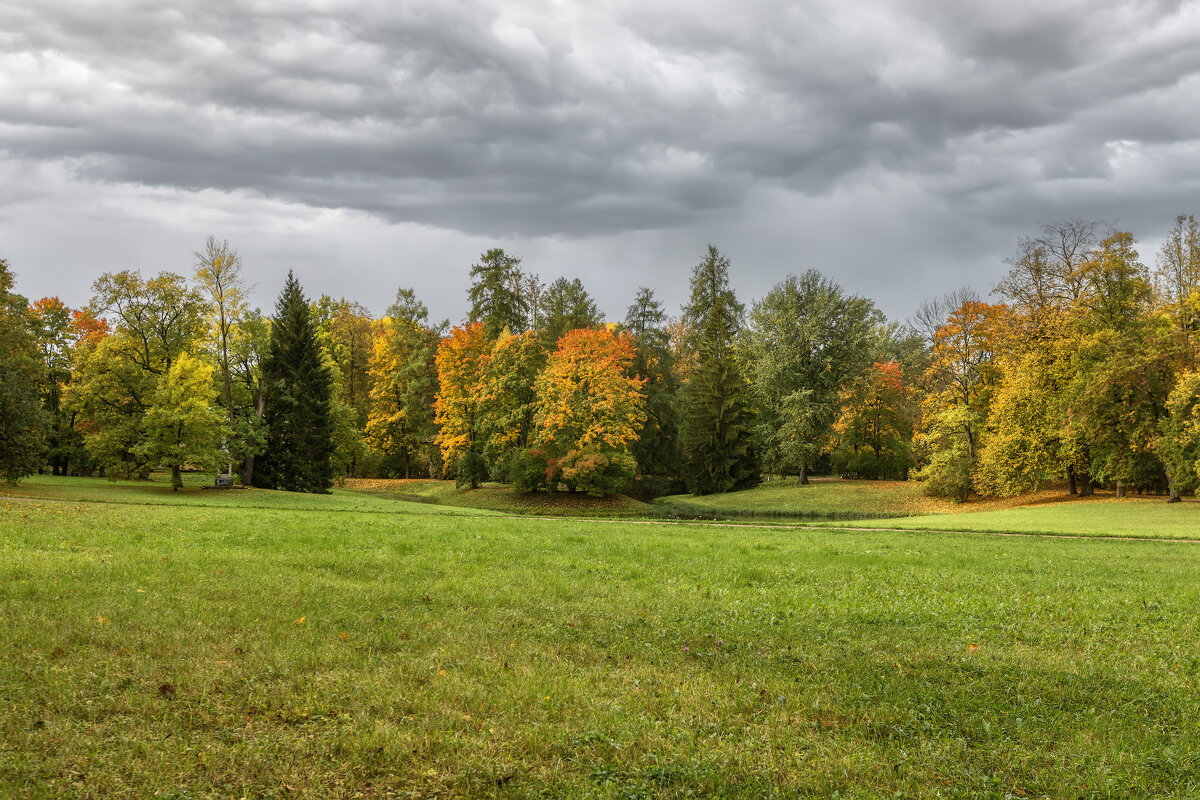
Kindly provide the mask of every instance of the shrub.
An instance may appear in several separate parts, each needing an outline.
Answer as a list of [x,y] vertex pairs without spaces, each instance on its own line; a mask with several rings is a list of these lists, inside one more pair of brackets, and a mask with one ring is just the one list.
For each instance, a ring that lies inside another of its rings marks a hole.
[[468,485],[473,489],[478,488],[488,477],[488,464],[481,454],[469,450],[459,458],[456,471],[456,488]]
[[636,474],[637,467],[635,458],[627,453],[572,450],[558,464],[561,469],[562,480],[571,490],[582,490],[593,496],[601,497],[619,494],[627,489]]
[[553,488],[550,481],[554,474],[555,470],[551,468],[550,460],[544,450],[534,448],[518,452],[510,460],[508,466],[508,479],[516,491],[530,493],[542,488]]

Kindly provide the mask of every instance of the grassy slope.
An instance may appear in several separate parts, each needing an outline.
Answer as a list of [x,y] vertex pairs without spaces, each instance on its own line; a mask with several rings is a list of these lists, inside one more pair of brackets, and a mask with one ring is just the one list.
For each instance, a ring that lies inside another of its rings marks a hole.
[[1193,500],[1177,504],[1167,504],[1163,498],[1099,498],[1088,501],[1071,501],[999,510],[957,514],[952,516],[938,515],[891,519],[885,518],[855,522],[854,526],[869,527],[875,526],[900,529],[1062,534],[1092,536],[1110,536],[1200,539],[1200,504]]
[[918,484],[910,482],[818,479],[803,487],[793,478],[773,481],[748,490],[703,496],[679,495],[659,499],[655,503],[683,513],[710,514],[734,516],[781,516],[858,518],[865,516],[882,517],[937,513],[951,513],[957,509],[954,503],[923,496]]
[[542,516],[597,517],[644,517],[659,514],[655,507],[626,496],[594,498],[582,493],[553,493],[539,492],[528,494],[516,492],[508,485],[489,484],[473,490],[456,488],[453,482],[441,480],[350,479],[346,483],[346,488],[363,494],[390,499],[403,499],[457,508],[484,509],[510,514]]
[[[200,488],[212,485],[211,476],[185,475],[185,488],[175,493],[169,485],[169,476],[155,475],[152,481],[112,481],[100,478],[84,478],[36,476],[26,479],[16,486],[0,485],[0,498],[21,498],[130,504],[271,509],[295,511],[352,511],[386,513],[411,510],[411,503],[400,503],[397,499],[335,488],[330,495],[315,495],[254,489],[210,490]],[[447,507],[430,506],[425,513],[460,514],[464,512]]]
[[0,512],[0,797],[392,796],[759,797],[774,790],[821,797],[1194,796],[1200,791],[1200,618],[1200,547],[1154,543],[747,529],[430,515],[431,507],[396,503],[392,515],[346,511],[337,495],[305,500],[323,513],[270,507],[254,493],[227,493],[237,508],[14,500]]

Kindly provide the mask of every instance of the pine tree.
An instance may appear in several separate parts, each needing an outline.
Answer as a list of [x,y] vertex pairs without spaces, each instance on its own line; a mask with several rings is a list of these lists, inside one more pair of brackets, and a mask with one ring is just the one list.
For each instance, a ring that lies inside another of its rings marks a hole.
[[333,426],[331,411],[333,381],[318,344],[309,306],[296,279],[289,271],[286,285],[276,305],[276,314],[272,324],[269,348],[262,367],[265,396],[264,419],[269,429],[265,451],[256,464],[254,478],[256,486],[292,491],[327,493],[332,484]]
[[694,269],[691,280],[691,300],[684,310],[684,322],[687,328],[686,346],[695,354],[696,367],[683,392],[684,410],[681,433],[685,454],[685,477],[689,490],[695,494],[726,492],[755,485],[759,478],[757,458],[751,439],[752,416],[748,402],[748,385],[734,354],[734,343],[743,309],[728,285],[729,261],[710,245],[707,255]]

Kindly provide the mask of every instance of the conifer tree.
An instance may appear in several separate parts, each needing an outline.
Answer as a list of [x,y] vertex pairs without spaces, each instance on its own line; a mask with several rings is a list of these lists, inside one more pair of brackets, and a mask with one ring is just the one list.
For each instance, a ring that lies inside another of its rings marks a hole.
[[561,277],[551,283],[541,295],[537,312],[538,324],[541,331],[544,347],[549,351],[553,351],[561,337],[572,330],[591,328],[602,324],[603,316],[578,278],[571,281]]
[[332,484],[333,424],[331,413],[333,381],[317,340],[309,306],[295,277],[289,272],[285,287],[276,305],[268,352],[262,367],[265,392],[264,420],[269,429],[265,451],[256,464],[254,480],[258,487],[326,494]]
[[633,303],[629,306],[624,325],[635,341],[636,351],[631,369],[634,375],[644,379],[647,418],[637,439],[632,445],[632,451],[643,474],[678,477],[680,466],[677,403],[679,379],[671,347],[666,315],[651,289],[640,286]]
[[748,385],[735,356],[734,345],[743,309],[728,285],[729,261],[710,245],[706,257],[694,268],[691,280],[691,300],[684,310],[684,322],[687,329],[686,345],[695,355],[696,368],[683,391],[684,407],[681,435],[685,453],[685,477],[689,490],[695,494],[726,492],[755,485],[760,477],[757,458],[751,439],[752,416],[748,402]]
[[517,334],[524,331],[531,311],[528,300],[520,290],[523,278],[520,268],[521,259],[507,255],[502,249],[494,248],[483,253],[479,263],[472,266],[471,271],[472,285],[469,290],[469,299],[472,304],[468,322],[483,322],[486,337],[489,341],[497,339],[504,329]]

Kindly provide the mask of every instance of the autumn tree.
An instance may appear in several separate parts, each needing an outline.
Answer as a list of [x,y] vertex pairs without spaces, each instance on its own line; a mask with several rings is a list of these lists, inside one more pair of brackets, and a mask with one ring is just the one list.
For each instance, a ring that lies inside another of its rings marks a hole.
[[[928,462],[920,474],[929,492],[936,493],[947,491],[958,500],[965,500],[972,484],[992,391],[997,379],[995,360],[998,319],[1004,308],[973,300],[966,300],[951,312],[934,334],[930,366],[924,378],[927,388],[924,417],[925,437],[918,436],[917,440],[929,455]],[[945,476],[938,473],[941,469],[950,470]]]
[[1173,319],[1189,362],[1188,366],[1193,366],[1198,355],[1195,338],[1200,326],[1200,226],[1193,215],[1179,215],[1164,241],[1158,255],[1154,278],[1160,304]]
[[39,357],[37,335],[37,320],[30,311],[26,298],[13,292],[14,278],[7,263],[0,258],[0,479],[12,484],[39,469],[48,422],[39,395],[39,387],[45,380],[45,367]]
[[689,490],[696,494],[725,492],[756,485],[759,477],[758,459],[752,441],[753,420],[749,402],[749,387],[734,347],[744,309],[728,284],[729,260],[710,244],[707,253],[691,274],[691,298],[684,310],[682,329],[685,333],[683,345],[695,365],[683,389],[681,435],[685,460],[685,477]]
[[841,418],[835,423],[836,447],[832,462],[837,470],[866,478],[904,480],[912,463],[911,440],[914,431],[912,393],[898,361],[878,362],[841,391]]
[[637,464],[628,451],[645,421],[643,379],[628,375],[635,351],[631,337],[608,328],[571,330],[563,336],[536,382],[534,420],[537,431],[534,443],[556,457],[562,480],[570,486],[584,489],[594,494],[609,494],[621,490],[633,476]]
[[148,462],[170,467],[173,491],[182,488],[182,469],[186,464],[214,470],[227,458],[223,444],[230,434],[229,421],[217,405],[213,366],[185,352],[174,360],[166,375],[158,382],[142,420],[143,432],[134,449]]
[[296,278],[289,272],[285,287],[277,302],[266,356],[262,365],[262,378],[264,386],[264,421],[268,429],[265,449],[255,468],[254,481],[257,487],[327,494],[333,481],[333,423],[331,416],[334,386],[329,366],[318,343],[309,305]]
[[472,266],[470,273],[472,281],[468,296],[471,304],[468,321],[482,323],[486,337],[490,340],[495,340],[505,328],[512,332],[522,332],[526,329],[531,310],[527,295],[521,291],[520,259],[507,255],[502,249],[494,248],[482,253],[479,263]]
[[155,465],[143,440],[146,434],[144,417],[160,384],[180,356],[195,350],[204,333],[208,309],[202,293],[190,287],[182,276],[164,272],[146,280],[136,271],[103,274],[93,285],[91,316],[107,318],[112,332],[78,345],[75,370],[66,398],[83,420],[84,440],[90,455],[111,473],[148,475],[148,470]]
[[871,367],[876,350],[875,327],[883,320],[868,299],[845,295],[837,285],[811,270],[799,277],[790,276],[753,307],[745,345],[750,381],[759,410],[759,434],[764,462],[781,471],[798,470],[800,484],[808,484],[808,473],[824,450],[832,445],[833,425],[839,413],[842,393]]
[[1183,493],[1195,492],[1200,483],[1200,372],[1191,370],[1180,375],[1166,402],[1167,414],[1159,421],[1159,434],[1155,441],[1155,448],[1164,465],[1169,484],[1169,502],[1179,502]]
[[547,359],[536,330],[517,334],[503,334],[492,344],[482,372],[479,393],[482,432],[485,437],[482,454],[490,464],[498,468],[503,467],[511,455],[529,447],[533,437],[534,413],[536,399],[535,382]]
[[235,419],[233,391],[231,348],[235,329],[247,308],[246,294],[249,288],[242,275],[242,263],[237,251],[226,241],[219,241],[211,235],[206,241],[203,251],[195,252],[195,278],[206,294],[211,312],[210,326],[212,331],[215,362],[220,375],[223,399],[228,421],[232,425]]
[[475,322],[465,326],[453,328],[448,336],[443,339],[437,351],[436,362],[439,389],[435,403],[436,423],[438,427],[436,442],[440,447],[446,475],[457,474],[461,461],[468,456],[469,476],[471,484],[477,485],[480,478],[480,471],[475,465],[481,462],[484,441],[481,389],[491,345],[483,322]]
[[370,398],[371,403],[367,426],[368,443],[389,460],[394,459],[403,466],[398,470],[407,478],[412,476],[415,461],[422,458],[425,471],[432,473],[432,459],[428,449],[435,437],[434,412],[437,384],[435,356],[439,339],[436,331],[428,327],[428,311],[410,289],[401,289],[385,317],[377,323],[369,371],[371,382]]

